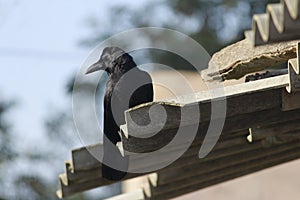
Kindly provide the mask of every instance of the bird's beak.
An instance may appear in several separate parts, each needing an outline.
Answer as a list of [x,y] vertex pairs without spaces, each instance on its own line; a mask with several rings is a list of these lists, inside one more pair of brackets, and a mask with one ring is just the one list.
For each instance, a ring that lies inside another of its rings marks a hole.
[[103,62],[101,61],[99,61],[97,62],[92,65],[87,69],[86,74],[88,74],[101,70],[105,70],[106,68]]

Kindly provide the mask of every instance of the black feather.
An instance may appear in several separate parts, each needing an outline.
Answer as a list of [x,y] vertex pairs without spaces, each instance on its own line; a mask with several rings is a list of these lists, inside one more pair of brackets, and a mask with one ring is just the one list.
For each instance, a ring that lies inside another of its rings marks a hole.
[[[131,56],[118,47],[108,47],[104,49],[99,61],[97,62],[105,64],[105,70],[108,74],[108,80],[106,86],[106,91],[104,99],[104,137],[103,141],[104,145],[104,163],[109,163],[109,166],[103,163],[102,170],[102,176],[107,179],[112,180],[120,180],[125,176],[128,168],[128,157],[122,157],[116,146],[115,146],[117,142],[121,141],[119,134],[119,126],[125,124],[124,111],[140,104],[153,101],[153,90],[152,79],[148,73],[139,69]],[[119,170],[109,167],[110,166],[116,166]]]

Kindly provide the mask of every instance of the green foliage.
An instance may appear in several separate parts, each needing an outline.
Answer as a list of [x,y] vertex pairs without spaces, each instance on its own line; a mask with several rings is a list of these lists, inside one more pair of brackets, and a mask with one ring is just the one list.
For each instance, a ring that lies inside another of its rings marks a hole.
[[8,122],[6,118],[6,114],[10,109],[13,105],[13,103],[12,102],[4,101],[0,101],[0,153],[1,151],[0,158],[0,164],[7,160],[9,160],[13,159],[16,155],[11,145],[11,140],[10,129],[11,125]]
[[[89,26],[92,31],[91,36],[87,39],[82,40],[80,44],[86,46],[94,45],[114,34],[132,28],[153,26],[169,28],[177,30],[189,35],[198,42],[211,54],[217,51],[230,43],[234,42],[243,38],[244,31],[251,28],[252,19],[253,13],[260,13],[264,12],[267,3],[279,2],[279,0],[202,0],[181,0],[163,1],[149,1],[142,7],[132,8],[125,5],[119,5],[112,8],[108,20],[109,23],[105,23],[99,19],[98,20],[94,17],[89,19]],[[161,55],[153,52],[146,55],[153,63],[153,60],[160,63],[165,63],[167,59],[171,67],[179,62],[172,62],[171,56],[167,54]],[[185,65],[173,68],[189,69]],[[100,24],[109,24],[103,29]]]
[[[14,107],[15,103],[12,101],[0,100],[0,171],[0,200],[12,199],[19,200],[27,199],[38,200],[42,199],[47,200],[57,200],[55,192],[57,189],[57,176],[50,180],[44,177],[40,176],[38,172],[42,164],[51,165],[53,166],[57,156],[48,151],[47,147],[41,151],[33,152],[21,152],[14,144],[12,123],[12,119],[7,117],[9,113]],[[69,199],[72,200],[82,200],[86,199],[86,195],[80,194]],[[26,171],[18,170],[23,167],[32,167],[32,170]],[[63,119],[59,118],[61,121],[60,125],[68,126]],[[53,142],[54,140],[49,139],[49,146],[54,146]],[[27,166],[29,162],[31,166]],[[47,171],[42,173],[48,173]]]
[[26,175],[25,175],[18,177],[18,178],[15,182],[15,187],[18,188],[19,188],[19,190],[22,194],[23,198],[25,196],[30,196],[32,200],[33,199],[43,199],[47,200],[54,199],[54,194],[52,194],[52,198],[50,197],[52,192],[51,187],[49,187],[49,183],[47,183],[41,178],[34,176]]
[[3,133],[7,133],[9,129],[9,125],[5,118],[5,116],[4,116],[9,110],[12,106],[13,105],[12,102],[0,101],[0,131]]

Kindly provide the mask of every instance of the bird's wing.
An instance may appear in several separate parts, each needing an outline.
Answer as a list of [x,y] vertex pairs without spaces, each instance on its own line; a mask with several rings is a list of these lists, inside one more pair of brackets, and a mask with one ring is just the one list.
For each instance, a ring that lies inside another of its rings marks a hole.
[[131,108],[138,105],[145,103],[152,102],[153,100],[153,89],[152,80],[150,76],[147,72],[141,71],[141,72],[137,78],[142,79],[144,83],[149,83],[141,86],[137,88],[137,89],[132,95],[129,102],[129,107]]

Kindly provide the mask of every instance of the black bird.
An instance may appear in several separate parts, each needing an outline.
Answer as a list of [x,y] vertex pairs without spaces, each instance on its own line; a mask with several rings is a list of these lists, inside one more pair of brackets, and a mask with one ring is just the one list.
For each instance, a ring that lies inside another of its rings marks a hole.
[[[125,123],[124,111],[140,104],[153,101],[153,89],[152,80],[148,73],[139,69],[131,56],[120,48],[116,47],[106,47],[103,51],[98,62],[89,67],[86,73],[88,74],[100,70],[106,71],[108,75],[108,80],[106,86],[106,91],[104,99],[104,136],[103,140],[104,148],[104,156],[103,160],[105,164],[102,165],[102,177],[111,180],[120,180],[127,174],[128,164],[128,157],[122,157],[116,146],[117,142],[122,141],[118,132],[120,125],[126,124]],[[118,169],[112,168],[114,165]]]

